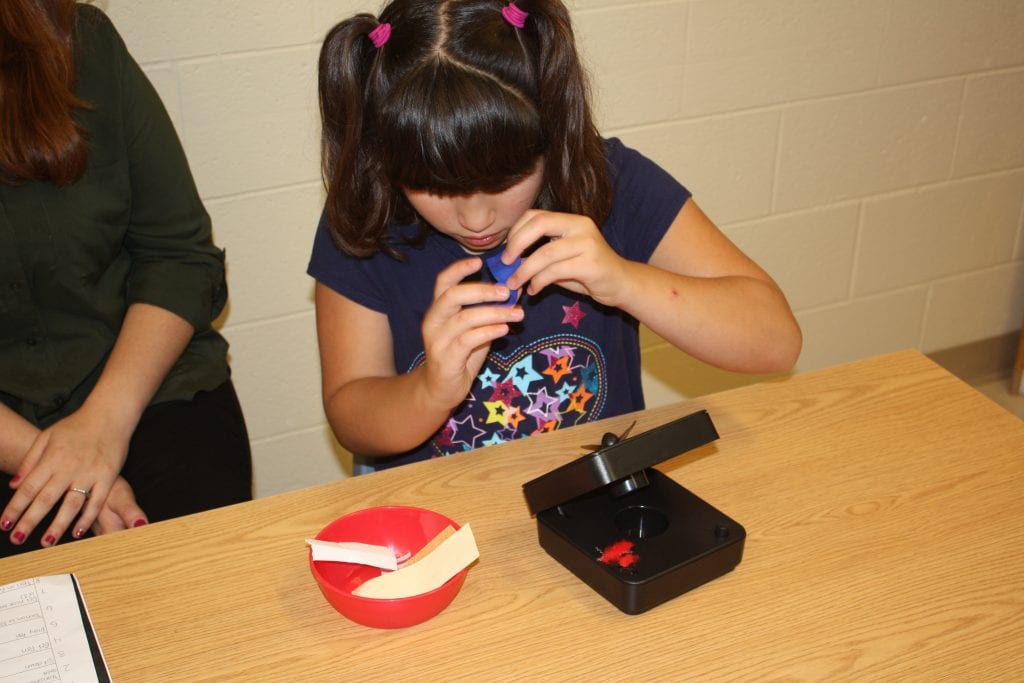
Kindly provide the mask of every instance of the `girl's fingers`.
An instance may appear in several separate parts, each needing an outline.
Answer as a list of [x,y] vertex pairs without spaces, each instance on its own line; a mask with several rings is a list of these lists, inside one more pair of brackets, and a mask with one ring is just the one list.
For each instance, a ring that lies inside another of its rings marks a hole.
[[528,294],[535,294],[552,282],[566,276],[570,278],[580,274],[579,267],[571,263],[583,253],[574,240],[560,240],[545,244],[526,258],[506,283],[509,287],[518,288],[529,284]]
[[[557,215],[547,211],[531,210],[523,214],[510,230],[505,247],[503,262],[510,263],[520,256],[532,245],[544,237],[557,237],[561,236],[562,229],[555,226],[555,221],[549,220],[548,217]],[[552,231],[557,234],[548,234],[548,231]]]
[[476,304],[503,301],[508,299],[509,291],[507,287],[493,283],[473,282],[462,282],[466,278],[481,269],[482,261],[478,258],[459,260],[440,273],[435,281],[434,300],[424,319],[424,325],[428,327],[438,327],[445,326],[466,307]]
[[436,301],[441,304],[446,312],[453,316],[457,314],[467,307],[481,304],[505,302],[510,295],[510,289],[504,285],[489,283],[464,283],[446,290]]
[[435,300],[439,299],[445,292],[461,282],[467,277],[480,270],[483,264],[482,259],[475,257],[474,258],[462,259],[456,261],[440,272],[435,281],[434,296]]
[[507,301],[510,295],[509,287],[492,283],[462,282],[466,277],[480,270],[483,264],[479,257],[457,261],[442,271],[436,279],[434,300],[420,324],[427,361],[426,368],[427,385],[435,398],[445,403],[463,399],[468,388],[467,384],[477,372],[491,342],[509,333],[509,324],[523,320],[522,308],[498,305]]
[[523,310],[517,307],[489,306],[463,309],[460,313],[435,330],[425,328],[424,333],[425,351],[428,359],[432,359],[432,367],[437,367],[445,377],[461,376],[467,364],[468,357],[478,349],[509,333],[509,324],[523,320]]
[[479,304],[497,304],[507,301],[511,292],[507,286],[493,283],[463,282],[464,278],[479,270],[483,263],[479,258],[457,261],[439,274],[435,286],[435,300],[425,315],[422,325],[425,341],[431,339],[443,343],[450,340],[469,327],[513,321],[499,312],[481,310],[488,307]]
[[[468,305],[459,309],[457,313],[444,320],[438,320],[436,325],[425,325],[425,343],[441,352],[444,347],[452,345],[456,339],[472,334],[479,329],[485,329],[490,326],[503,325],[521,321],[523,317],[522,307],[513,307],[494,305]],[[501,287],[485,301],[474,300],[475,304],[486,303],[500,303],[508,299],[509,289]]]
[[600,231],[591,219],[578,215],[538,210],[532,210],[525,213],[510,230],[503,257],[503,262],[510,264],[523,255],[526,251],[546,238],[549,244],[580,234],[600,233]]
[[[475,351],[508,334],[509,328],[508,323],[495,323],[489,325],[473,327],[457,337],[453,343],[453,354],[460,358],[469,356]],[[460,365],[465,366],[465,362]]]

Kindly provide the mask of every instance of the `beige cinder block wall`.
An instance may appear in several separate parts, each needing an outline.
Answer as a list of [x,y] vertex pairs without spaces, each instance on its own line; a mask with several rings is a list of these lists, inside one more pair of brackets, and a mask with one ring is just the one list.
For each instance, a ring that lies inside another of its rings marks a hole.
[[[736,242],[767,267],[785,289],[805,331],[805,347],[798,372],[907,347],[933,351],[1017,330],[1024,310],[1024,2],[1014,0],[572,0],[577,29],[593,76],[601,129],[652,156],[691,188],[700,204]],[[259,496],[346,476],[347,456],[333,441],[322,415],[311,286],[304,270],[323,195],[319,178],[315,70],[320,39],[333,22],[356,11],[375,11],[380,3],[340,0],[95,0],[111,16],[170,109],[213,219],[216,238],[227,250],[232,304],[220,323],[232,346],[232,362],[253,442]],[[645,333],[645,383],[652,406],[751,380],[706,369]]]

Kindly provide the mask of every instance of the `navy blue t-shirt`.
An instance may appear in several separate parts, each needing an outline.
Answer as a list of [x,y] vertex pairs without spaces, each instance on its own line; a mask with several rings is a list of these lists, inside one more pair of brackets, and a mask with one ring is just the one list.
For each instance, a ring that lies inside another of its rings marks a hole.
[[[550,286],[536,296],[524,296],[521,302],[526,317],[505,337],[495,342],[468,396],[433,437],[414,450],[394,457],[366,459],[378,469],[459,452],[642,409],[644,405],[641,383],[638,323],[633,317],[556,286]],[[433,230],[421,246],[399,246],[405,257],[404,263],[381,253],[364,260],[348,256],[334,244],[322,219],[318,227],[308,271],[313,278],[355,302],[387,315],[393,339],[395,367],[401,372],[411,371],[425,360],[420,324],[432,301],[436,277],[446,266],[468,255],[455,240]],[[612,213],[601,229],[608,245],[627,259],[646,263],[691,193],[656,164],[613,138],[606,142],[614,193]],[[389,408],[396,423],[403,419],[401,404]],[[410,226],[397,226],[393,229],[405,235]]]

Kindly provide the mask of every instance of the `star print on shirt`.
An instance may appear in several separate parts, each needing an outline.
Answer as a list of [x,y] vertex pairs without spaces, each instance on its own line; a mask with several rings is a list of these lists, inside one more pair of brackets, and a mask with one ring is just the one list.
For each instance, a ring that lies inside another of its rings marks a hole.
[[518,406],[514,406],[510,408],[506,414],[506,426],[514,431],[526,417],[521,411]]
[[580,304],[577,300],[572,306],[562,306],[563,310],[565,314],[562,320],[562,324],[571,324],[574,328],[578,329],[580,321],[587,314],[580,308]]
[[542,381],[544,378],[532,368],[532,359],[528,357],[513,365],[509,370],[508,377],[512,379],[513,385],[520,391],[521,395],[527,395],[531,384],[535,382]]
[[486,424],[497,423],[507,427],[507,415],[508,405],[500,401],[485,401],[484,405],[488,411],[488,415],[486,419]]
[[531,397],[531,403],[525,412],[530,415],[535,417],[539,423],[548,421],[557,422],[559,414],[557,409],[559,403],[559,399],[548,394],[546,386]]
[[463,444],[464,449],[469,450],[476,448],[478,439],[486,435],[486,431],[480,429],[473,424],[472,415],[467,415],[464,419],[460,420],[450,419],[449,424],[452,430],[451,441],[453,445]]
[[570,411],[575,411],[582,414],[586,411],[584,409],[587,402],[593,395],[585,389],[587,388],[581,386],[574,392],[570,396],[570,404],[567,410]]
[[563,376],[572,372],[570,364],[573,359],[569,356],[564,356],[551,362],[548,368],[542,371],[542,374],[551,376],[556,385],[561,380]]
[[507,405],[511,405],[512,401],[522,395],[522,394],[514,384],[514,379],[508,379],[503,382],[496,382],[493,386],[493,391],[490,400],[502,402]]
[[[444,456],[489,445],[526,437],[535,433],[551,431],[600,418],[606,398],[606,363],[601,349],[591,340],[571,331],[536,339],[528,345],[512,348],[505,354],[492,351],[485,361],[465,400],[454,409],[443,427],[431,439],[432,456]],[[551,323],[557,326],[560,319],[555,312]],[[421,355],[411,367],[417,367],[423,361]],[[575,308],[581,315],[585,311]]]
[[477,377],[483,387],[488,387],[494,385],[500,379],[500,375],[496,374],[489,368],[484,368],[484,371]]

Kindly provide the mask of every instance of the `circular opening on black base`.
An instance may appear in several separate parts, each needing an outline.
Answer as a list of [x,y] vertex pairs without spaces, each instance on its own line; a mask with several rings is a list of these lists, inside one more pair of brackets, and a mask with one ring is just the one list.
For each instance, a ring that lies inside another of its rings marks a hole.
[[664,532],[668,527],[668,518],[661,512],[653,508],[642,506],[633,506],[620,511],[615,518],[615,522],[619,529],[629,538],[638,539],[651,538]]

